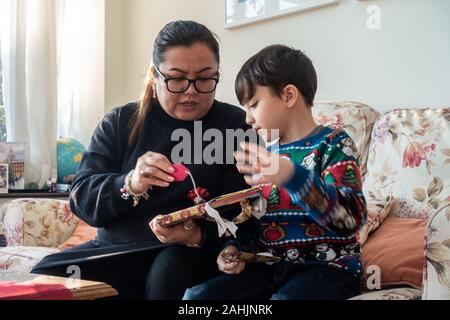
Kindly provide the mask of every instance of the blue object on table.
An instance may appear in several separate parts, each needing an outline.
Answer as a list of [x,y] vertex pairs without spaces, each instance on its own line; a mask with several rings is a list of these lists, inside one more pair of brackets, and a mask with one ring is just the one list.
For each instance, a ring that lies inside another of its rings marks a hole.
[[83,144],[79,141],[75,139],[71,138],[57,138],[57,183],[71,183],[71,179],[76,172],[81,161],[83,154],[86,149]]

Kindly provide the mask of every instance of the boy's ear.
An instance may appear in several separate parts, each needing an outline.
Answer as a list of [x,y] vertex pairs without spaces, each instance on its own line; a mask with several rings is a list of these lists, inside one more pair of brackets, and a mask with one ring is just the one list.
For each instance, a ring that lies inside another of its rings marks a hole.
[[298,100],[300,94],[299,91],[296,86],[289,84],[284,88],[282,97],[288,108],[292,108],[296,103]]

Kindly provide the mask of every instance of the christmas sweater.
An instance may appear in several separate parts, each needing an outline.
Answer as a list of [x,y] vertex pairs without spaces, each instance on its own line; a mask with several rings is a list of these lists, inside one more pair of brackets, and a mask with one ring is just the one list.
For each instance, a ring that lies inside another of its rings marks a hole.
[[357,158],[357,151],[351,138],[343,131],[337,131],[327,127],[319,127],[318,132],[298,141],[268,149],[290,159],[295,165],[295,172],[291,180],[282,187],[273,186],[265,198],[267,202],[266,214],[259,220],[260,234],[260,242],[266,250],[286,261],[313,266],[327,266],[348,271],[358,278],[363,274],[363,268],[360,262],[360,248],[355,234],[366,220],[367,211],[364,197],[362,192],[361,179]]

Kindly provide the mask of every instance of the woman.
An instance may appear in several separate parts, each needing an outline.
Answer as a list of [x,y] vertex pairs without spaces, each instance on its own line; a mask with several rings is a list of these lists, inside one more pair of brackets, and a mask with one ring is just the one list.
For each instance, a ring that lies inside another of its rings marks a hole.
[[[189,178],[183,182],[174,182],[172,176],[171,152],[180,141],[171,141],[172,133],[179,128],[191,133],[192,142],[200,120],[202,131],[217,129],[225,136],[225,129],[246,129],[245,115],[242,109],[214,100],[215,90],[219,77],[219,45],[213,34],[204,26],[192,21],[176,21],[168,24],[161,30],[155,41],[153,55],[153,62],[142,98],[138,103],[131,103],[110,112],[97,127],[74,180],[70,197],[70,207],[77,216],[98,229],[98,238],[78,247],[44,258],[32,272],[56,275],[67,276],[67,267],[74,264],[80,268],[82,279],[105,281],[118,290],[121,298],[181,299],[185,289],[212,277],[216,272],[215,258],[220,247],[216,224],[205,221],[190,221],[164,229],[154,222],[155,217],[194,205],[199,196],[206,200],[219,195],[246,188],[245,182],[232,164],[184,164],[191,171],[198,187],[195,191]],[[191,143],[192,159],[197,151]],[[207,144],[203,142],[202,151]]]

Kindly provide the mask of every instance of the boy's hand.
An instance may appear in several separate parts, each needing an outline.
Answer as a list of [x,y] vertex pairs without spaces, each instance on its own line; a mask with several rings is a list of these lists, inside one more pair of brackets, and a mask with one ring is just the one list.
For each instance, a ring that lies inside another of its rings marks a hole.
[[239,172],[245,174],[245,181],[250,185],[270,183],[280,186],[288,182],[294,174],[295,168],[294,164],[289,160],[275,153],[271,153],[257,144],[244,142],[240,144],[244,151],[236,151],[234,154]]
[[228,245],[230,246],[225,247],[218,256],[217,261],[218,266],[219,270],[227,274],[238,274],[243,271],[245,267],[245,263],[239,259],[239,252],[236,246],[232,245]]

